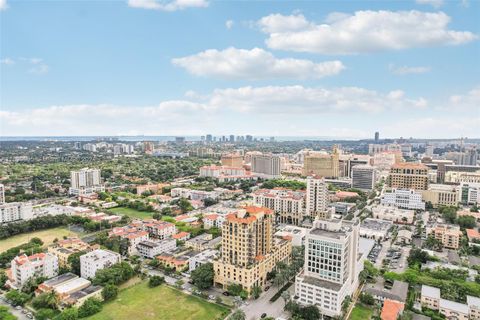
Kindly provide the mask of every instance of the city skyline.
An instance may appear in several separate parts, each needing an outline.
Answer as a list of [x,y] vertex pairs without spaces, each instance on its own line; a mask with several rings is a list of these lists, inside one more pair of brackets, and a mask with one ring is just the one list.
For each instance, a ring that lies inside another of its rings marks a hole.
[[477,138],[480,119],[480,68],[475,58],[480,51],[479,1],[451,1],[349,2],[343,3],[286,1],[273,5],[269,2],[223,2],[202,0],[159,2],[152,0],[137,0],[105,2],[27,2],[2,0],[0,4],[1,31],[0,74],[1,83],[0,110],[0,136],[113,136],[122,135],[199,136],[207,133],[264,136],[317,136],[341,139],[372,139],[374,131],[380,131],[381,137],[448,138],[462,137]]

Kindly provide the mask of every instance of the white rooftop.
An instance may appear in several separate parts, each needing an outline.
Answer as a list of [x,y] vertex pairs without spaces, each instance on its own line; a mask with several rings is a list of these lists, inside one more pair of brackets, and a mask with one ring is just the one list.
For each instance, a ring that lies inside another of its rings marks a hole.
[[425,285],[422,285],[421,294],[423,296],[425,296],[433,298],[440,299],[440,289],[438,288]]
[[440,308],[444,308],[447,309],[468,315],[469,313],[469,309],[468,305],[452,301],[444,299],[440,299],[440,303],[439,304]]

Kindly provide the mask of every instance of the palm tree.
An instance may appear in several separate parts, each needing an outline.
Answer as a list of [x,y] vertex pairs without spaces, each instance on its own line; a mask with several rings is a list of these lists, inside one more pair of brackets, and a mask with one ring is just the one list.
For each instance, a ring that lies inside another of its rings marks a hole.
[[239,309],[236,309],[231,316],[227,319],[232,320],[245,320],[246,318],[246,316],[243,310]]
[[285,292],[282,292],[281,296],[284,301],[285,305],[287,304],[291,297],[289,292],[287,291],[283,291]]

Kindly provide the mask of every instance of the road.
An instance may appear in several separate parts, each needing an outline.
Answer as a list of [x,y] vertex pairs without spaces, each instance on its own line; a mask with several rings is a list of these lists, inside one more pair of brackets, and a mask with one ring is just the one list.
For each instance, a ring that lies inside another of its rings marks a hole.
[[[244,311],[246,315],[246,320],[255,320],[260,319],[261,315],[265,313],[270,317],[276,318],[281,317],[287,319],[289,318],[289,314],[284,311],[284,301],[280,296],[273,304],[269,301],[274,294],[278,291],[278,288],[272,287],[271,289],[263,293],[258,299],[254,300],[248,300],[248,305],[244,305],[239,308]],[[294,284],[288,289],[292,298],[294,295]]]
[[17,310],[13,307],[8,304],[2,300],[0,300],[0,305],[8,307],[10,312],[20,320],[29,320],[29,318],[19,310]]

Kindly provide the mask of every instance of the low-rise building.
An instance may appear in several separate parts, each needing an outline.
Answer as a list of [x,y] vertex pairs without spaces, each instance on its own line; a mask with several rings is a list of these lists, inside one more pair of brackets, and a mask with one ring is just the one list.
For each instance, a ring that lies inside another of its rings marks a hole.
[[201,251],[211,249],[213,249],[221,243],[221,237],[218,237],[214,239],[213,238],[212,234],[205,233],[196,237],[189,239],[185,241],[185,246],[192,249],[196,251]]
[[440,206],[456,206],[459,202],[458,187],[456,186],[440,184],[431,184],[427,190],[422,191],[422,196],[423,200],[427,203],[431,203],[434,208],[438,208]]
[[11,287],[20,289],[29,279],[40,277],[51,278],[57,275],[59,267],[58,264],[58,259],[55,255],[48,253],[38,253],[28,256],[25,253],[16,257],[11,261],[11,277],[8,284]]
[[205,229],[209,229],[213,227],[220,228],[223,224],[225,220],[225,215],[224,215],[213,213],[209,214],[207,214],[203,216],[203,221],[204,227]]
[[225,182],[245,180],[256,180],[258,177],[250,172],[251,171],[246,171],[243,167],[219,166],[212,165],[210,166],[205,166],[200,168],[200,177],[207,177],[212,178],[222,183]]
[[29,220],[33,218],[33,209],[31,204],[27,202],[12,202],[10,203],[6,203],[0,204],[0,224],[14,222],[16,221]]
[[211,250],[205,250],[196,254],[191,256],[189,260],[189,272],[191,272],[201,265],[202,265],[209,262],[213,262],[214,258],[218,256],[218,252],[217,250],[213,250],[209,249]]
[[411,231],[407,229],[403,229],[398,231],[396,242],[398,244],[410,244],[412,240],[413,235],[412,231]]
[[423,285],[422,285],[420,301],[423,306],[433,310],[438,310],[440,314],[444,315],[446,319],[469,320],[476,320],[480,319],[480,298],[467,295],[467,303],[465,304],[441,298],[441,293],[439,288]]
[[400,224],[412,224],[414,219],[415,214],[414,210],[410,210],[397,208],[393,206],[377,205],[379,206],[372,207],[373,218],[377,219],[388,220]]
[[309,229],[307,228],[300,227],[296,226],[288,225],[279,230],[275,233],[275,237],[282,238],[289,237],[291,240],[292,246],[300,246],[304,245],[304,243],[305,237]]
[[387,238],[389,230],[393,225],[392,221],[378,219],[366,218],[360,225],[359,234],[363,237],[378,240],[382,240]]
[[390,189],[385,189],[382,193],[380,201],[381,205],[395,206],[399,208],[417,210],[425,210],[425,204],[422,200],[422,192],[411,189],[403,189],[394,188]]
[[436,224],[432,225],[426,225],[426,231],[428,235],[433,235],[433,237],[441,242],[445,248],[454,249],[458,249],[460,244],[460,240],[462,233],[458,225],[444,224]]
[[173,235],[172,238],[179,241],[185,241],[189,239],[190,239],[190,234],[191,233],[183,231]]
[[176,271],[183,271],[189,268],[189,261],[190,257],[184,255],[180,256],[176,256],[172,254],[167,253],[163,253],[159,255],[155,258],[160,262],[160,264],[164,266],[172,269]]
[[91,250],[91,246],[86,243],[80,239],[75,237],[64,239],[58,241],[52,245],[48,247],[47,251],[53,255],[57,256],[59,265],[61,267],[69,267],[68,258],[72,254],[84,251],[86,252]]
[[80,256],[81,273],[81,277],[85,279],[93,279],[95,276],[97,271],[106,268],[110,267],[115,264],[119,263],[121,261],[121,257],[118,253],[108,250],[98,249],[88,253],[84,255]]
[[380,316],[382,320],[397,320],[402,313],[404,309],[405,305],[404,303],[388,299],[386,299],[383,304],[382,310],[381,312],[381,316]]
[[385,286],[383,278],[381,278],[378,282],[370,284],[366,284],[364,291],[369,294],[373,296],[376,301],[382,302],[388,299],[391,300],[400,302],[405,303],[407,298],[408,292],[408,283],[401,281],[395,280],[392,287],[388,289]]
[[146,258],[150,258],[151,259],[160,254],[166,252],[172,251],[176,249],[176,239],[165,239],[158,241],[153,240],[147,241],[142,241],[137,244],[137,250],[138,254]]

